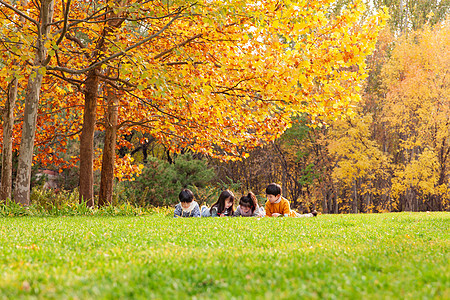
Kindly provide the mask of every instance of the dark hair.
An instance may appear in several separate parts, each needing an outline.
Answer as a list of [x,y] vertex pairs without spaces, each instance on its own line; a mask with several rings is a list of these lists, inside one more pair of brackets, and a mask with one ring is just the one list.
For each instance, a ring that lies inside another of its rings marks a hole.
[[229,198],[230,198],[233,204],[232,206],[227,209],[228,215],[228,216],[232,216],[234,213],[234,202],[235,198],[234,194],[230,191],[229,190],[225,190],[219,195],[219,199],[217,201],[212,207],[217,207],[217,211],[219,214],[223,214],[225,210],[225,200]]
[[248,207],[252,208],[251,209],[252,214],[253,214],[257,206],[258,206],[256,196],[251,192],[249,192],[246,196],[242,196],[240,199],[239,204],[241,206]]
[[180,202],[192,202],[194,198],[193,192],[188,189],[183,189],[179,194],[179,198]]
[[280,185],[279,185],[275,183],[272,183],[268,185],[266,189],[266,194],[269,195],[275,195],[273,196],[281,195],[282,190]]

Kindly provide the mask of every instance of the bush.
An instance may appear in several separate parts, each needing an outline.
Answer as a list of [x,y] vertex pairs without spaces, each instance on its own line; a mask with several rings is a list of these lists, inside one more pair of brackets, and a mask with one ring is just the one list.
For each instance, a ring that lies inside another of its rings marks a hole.
[[191,154],[178,155],[173,164],[172,164],[154,157],[150,157],[141,175],[133,181],[125,181],[116,185],[116,192],[119,202],[128,202],[140,206],[144,206],[148,205],[159,206],[170,205],[178,202],[178,194],[182,188],[205,188],[210,181],[214,178],[215,174],[213,169],[209,168],[205,160],[194,159]]
[[50,210],[54,208],[60,209],[71,205],[79,203],[79,196],[78,189],[74,189],[73,191],[60,190],[56,191],[57,190],[43,188],[42,186],[33,187],[30,196],[30,204],[35,205],[44,209],[45,210]]
[[36,187],[32,191],[30,198],[30,206],[23,206],[14,202],[9,199],[0,203],[0,217],[11,217],[32,216],[36,217],[77,216],[135,216],[148,215],[156,213],[162,214],[168,216],[173,214],[173,209],[166,207],[137,207],[128,203],[123,203],[119,205],[112,205],[99,208],[95,207],[88,207],[85,202],[79,204],[79,195],[76,189],[72,192],[66,191],[58,191]]

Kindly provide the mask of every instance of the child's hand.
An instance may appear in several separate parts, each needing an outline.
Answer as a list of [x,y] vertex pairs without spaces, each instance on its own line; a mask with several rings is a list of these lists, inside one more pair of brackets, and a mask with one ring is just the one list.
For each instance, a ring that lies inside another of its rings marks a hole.
[[278,213],[274,213],[273,212],[272,217],[278,217],[282,215]]

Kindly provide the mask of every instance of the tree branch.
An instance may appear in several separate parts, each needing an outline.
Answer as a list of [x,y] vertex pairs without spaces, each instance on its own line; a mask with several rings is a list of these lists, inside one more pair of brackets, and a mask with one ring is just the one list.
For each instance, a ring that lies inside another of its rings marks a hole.
[[67,31],[68,27],[68,18],[70,7],[71,0],[68,0],[64,11],[64,1],[62,1],[62,4],[64,12],[64,23],[63,28],[61,34],[56,43],[56,45],[59,45],[62,41]]
[[39,26],[39,23],[35,20],[30,17],[22,12],[11,5],[7,3],[2,0],[0,0],[0,4],[1,4],[14,11],[15,13],[31,22],[37,26]]
[[65,35],[67,39],[76,43],[80,48],[84,49],[85,47],[85,46],[80,39],[77,38],[73,36],[69,33],[65,33],[67,34]]
[[[103,7],[94,12],[88,17],[84,19],[68,19],[68,21],[74,21],[74,22],[69,24],[69,27],[71,27],[80,23],[84,22],[93,18],[98,18],[107,14],[108,13],[107,11],[97,16],[95,16],[95,15],[103,10],[104,10],[108,7]],[[65,21],[63,20],[59,20],[61,21],[56,21],[52,23],[49,23],[49,25],[56,25],[61,23]]]
[[169,27],[176,19],[180,18],[180,11],[173,19],[168,22],[165,26],[155,33],[139,42],[133,45],[128,47],[122,51],[121,51],[102,60],[93,64],[86,68],[79,70],[75,70],[68,68],[56,66],[57,67],[48,67],[47,70],[54,70],[68,73],[73,74],[82,74],[91,70],[109,61],[121,56],[125,54],[129,51],[140,46],[157,37]]
[[175,49],[181,47],[182,47],[195,39],[200,37],[204,34],[198,34],[188,39],[172,48],[162,52],[155,56],[153,59],[158,59],[163,56],[171,52]]
[[121,79],[117,76],[118,77],[110,77],[102,74],[98,74],[98,76],[102,79],[106,81],[116,81],[122,83],[127,86],[134,88],[138,87],[137,86],[125,80]]
[[151,103],[145,99],[142,98],[136,95],[129,91],[126,91],[128,94],[143,102],[145,104],[150,106],[154,108],[158,111],[165,115],[166,115],[175,119],[186,121],[186,119],[181,117],[164,111],[159,107],[158,106]]

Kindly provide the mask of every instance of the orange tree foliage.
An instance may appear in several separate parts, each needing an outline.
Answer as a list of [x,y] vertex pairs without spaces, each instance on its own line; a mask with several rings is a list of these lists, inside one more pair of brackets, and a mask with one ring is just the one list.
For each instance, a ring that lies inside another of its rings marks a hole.
[[[371,50],[382,19],[373,18],[362,26],[356,25],[363,7],[357,2],[337,18],[328,18],[324,15],[322,6],[298,2],[283,4],[269,1],[263,4],[254,5],[235,2],[227,5],[211,2],[207,5],[196,7],[195,14],[182,15],[169,27],[162,32],[158,40],[149,44],[145,47],[132,49],[120,63],[120,76],[135,88],[122,96],[121,121],[137,120],[151,124],[147,128],[151,134],[175,151],[188,147],[193,150],[222,158],[241,156],[240,148],[252,149],[263,141],[275,138],[289,125],[290,115],[308,111],[313,117],[320,115],[337,115],[347,110],[350,99],[359,97],[356,90],[365,73],[363,58]],[[141,39],[143,33],[126,29],[127,35],[116,45],[123,49]],[[149,28],[163,28],[167,22],[166,18],[146,21],[145,26]],[[116,46],[106,47],[105,57],[112,56]]]
[[402,38],[393,51],[390,59],[383,69],[383,78],[387,93],[383,110],[384,120],[388,126],[389,132],[397,141],[397,169],[392,187],[392,196],[397,199],[402,196],[406,196],[406,203],[397,203],[407,210],[431,207],[442,209],[448,206],[449,192],[450,144],[449,136],[450,128],[450,79],[449,75],[450,65],[450,27],[448,20],[432,28],[427,27]]
[[[32,72],[32,67],[35,56],[37,29],[36,23],[40,14],[38,4],[31,2],[24,1],[20,2],[0,4],[1,13],[0,22],[2,30],[0,34],[0,63],[1,67],[0,76],[0,85],[3,91],[14,76],[19,79],[19,92],[14,114],[16,118],[13,134],[13,147],[17,151],[19,147],[20,137],[22,133],[24,104],[25,104],[25,90],[29,76]],[[80,121],[77,115],[78,99],[73,99],[73,92],[72,87],[45,75],[40,94],[41,101],[38,108],[39,116],[36,126],[36,143],[37,147],[33,161],[38,161],[44,165],[51,165],[59,167],[72,167],[76,160],[63,156],[67,149],[67,141],[77,132]],[[7,101],[6,96],[0,96],[1,106]],[[46,72],[43,67],[38,72]],[[12,7],[21,14],[15,13]],[[56,14],[60,11],[57,7]],[[0,127],[0,131],[4,129]]]
[[[248,150],[277,137],[290,125],[290,116],[308,112],[314,121],[317,117],[345,115],[351,101],[359,98],[358,90],[365,75],[364,59],[372,50],[379,30],[385,23],[385,13],[360,21],[365,8],[361,0],[351,1],[338,17],[327,15],[327,9],[334,1],[206,1],[129,1],[66,2],[56,1],[51,33],[54,37],[44,42],[49,52],[47,74],[43,90],[50,91],[43,95],[40,123],[41,129],[36,141],[48,145],[49,133],[76,134],[80,128],[81,94],[87,72],[97,66],[103,82],[112,85],[121,91],[119,122],[122,133],[136,125],[176,151],[187,148],[223,159],[245,157]],[[8,44],[4,49],[20,58],[25,66],[31,57],[36,31],[30,19],[39,18],[39,12],[32,2],[26,7],[15,7],[29,18],[22,31],[9,34],[7,25],[2,28],[16,41],[24,44],[20,51]],[[6,24],[14,13],[9,7],[2,6],[2,24]],[[112,30],[100,51],[95,46],[105,29]],[[107,25],[112,15],[122,22],[116,26]],[[2,68],[0,75],[4,78],[10,75],[9,68]],[[64,147],[62,134],[54,147]],[[97,108],[100,117],[104,112],[100,104]],[[30,70],[26,68],[20,74],[26,77]],[[106,68],[112,68],[111,76],[106,76]],[[7,66],[11,60],[4,58],[3,64]]]

